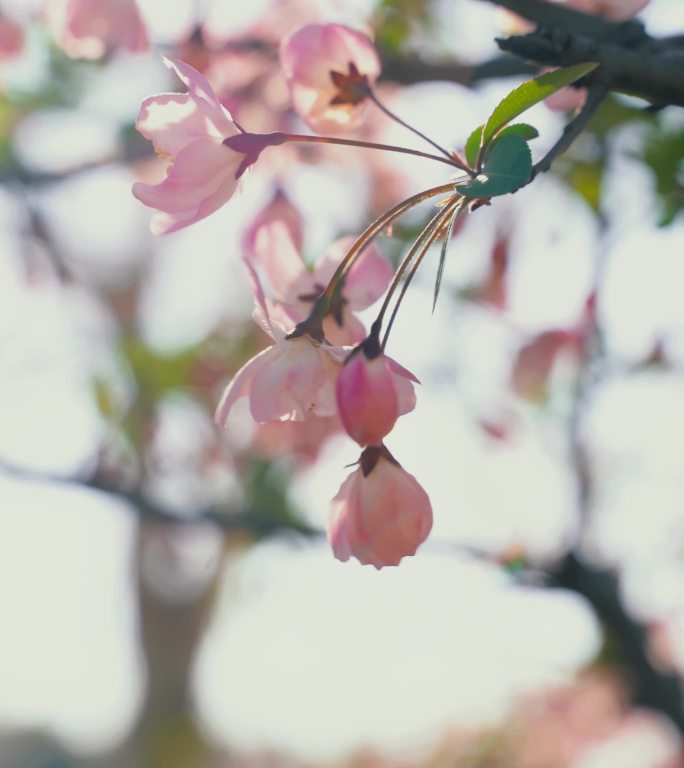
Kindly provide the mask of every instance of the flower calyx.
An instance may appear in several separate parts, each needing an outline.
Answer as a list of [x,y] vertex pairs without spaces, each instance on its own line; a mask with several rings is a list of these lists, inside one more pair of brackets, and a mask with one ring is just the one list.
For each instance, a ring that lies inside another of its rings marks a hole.
[[355,63],[350,60],[347,73],[331,70],[330,77],[338,92],[329,102],[330,106],[335,106],[344,105],[355,106],[363,102],[371,94],[371,88],[369,80],[367,76],[360,73]]
[[381,458],[385,459],[400,468],[400,464],[387,448],[383,442],[378,445],[370,445],[364,448],[358,461],[361,470],[364,477],[368,477],[378,463]]
[[234,151],[244,154],[244,158],[238,167],[235,173],[235,178],[239,179],[249,167],[257,161],[262,151],[268,147],[283,145],[288,139],[287,135],[281,132],[275,132],[267,134],[258,134],[242,131],[223,140],[223,144]]

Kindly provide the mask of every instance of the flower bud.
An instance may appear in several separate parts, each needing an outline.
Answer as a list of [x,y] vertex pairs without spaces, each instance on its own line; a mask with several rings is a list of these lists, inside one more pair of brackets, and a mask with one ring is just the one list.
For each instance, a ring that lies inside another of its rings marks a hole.
[[377,340],[374,336],[370,336],[352,352],[337,377],[336,384],[336,397],[339,416],[347,433],[361,446],[378,445],[391,430],[400,414],[399,400],[393,374],[388,359],[380,350]]

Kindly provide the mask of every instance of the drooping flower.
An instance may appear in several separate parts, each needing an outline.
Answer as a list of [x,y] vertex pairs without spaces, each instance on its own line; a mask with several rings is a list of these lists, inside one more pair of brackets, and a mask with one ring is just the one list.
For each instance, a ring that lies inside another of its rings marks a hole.
[[336,380],[336,397],[339,415],[346,432],[361,446],[378,445],[389,434],[400,415],[404,412],[397,385],[397,363],[382,353],[377,337],[372,334],[353,351],[343,366]]
[[398,565],[402,558],[413,555],[430,532],[432,525],[432,510],[428,495],[412,475],[406,472],[383,445],[367,447],[362,453],[358,467],[343,483],[332,502],[328,530],[328,535],[336,558],[345,562],[353,555],[363,564],[370,564],[379,569],[385,566]]
[[170,162],[166,178],[158,184],[152,185],[139,182],[133,185],[133,193],[141,202],[160,211],[152,218],[151,227],[154,234],[164,234],[176,231],[210,215],[224,204],[236,190],[240,176],[266,146],[278,143],[280,135],[256,135],[242,132],[233,121],[230,114],[221,104],[206,79],[192,67],[180,61],[164,58],[165,63],[189,89],[186,94],[170,93],[154,96],[143,101],[136,124],[137,130],[154,143],[155,151]]
[[225,390],[215,414],[215,421],[220,426],[225,426],[231,409],[240,397],[248,395],[251,415],[257,423],[291,420],[302,421],[314,416],[328,417],[336,414],[334,384],[346,351],[316,340],[307,334],[288,339],[292,326],[287,315],[275,307],[268,305],[256,273],[247,265],[256,301],[255,320],[273,339],[275,343],[252,358],[238,371]]
[[149,42],[146,28],[135,0],[63,0],[52,0],[48,6],[48,19],[53,29],[57,43],[68,56],[73,58],[94,59],[100,58],[110,51],[122,48],[138,54],[149,49]]
[[311,24],[301,28],[283,40],[280,50],[280,62],[288,85],[293,106],[312,129],[321,132],[337,132],[354,128],[360,123],[367,103],[367,96],[381,70],[380,60],[371,40],[361,32],[340,24]]
[[[254,249],[246,255],[247,261],[262,273],[270,290],[269,295],[285,309],[295,323],[305,319],[313,307],[315,301],[324,290],[354,240],[350,237],[341,238],[334,242],[316,263],[312,272],[308,270],[284,223],[276,221],[262,227],[254,238]],[[334,298],[328,315],[323,322],[324,336],[329,343],[340,346],[359,343],[366,335],[364,327],[353,313],[368,308],[385,292],[392,275],[391,264],[370,244],[357,259],[346,275],[340,291]]]

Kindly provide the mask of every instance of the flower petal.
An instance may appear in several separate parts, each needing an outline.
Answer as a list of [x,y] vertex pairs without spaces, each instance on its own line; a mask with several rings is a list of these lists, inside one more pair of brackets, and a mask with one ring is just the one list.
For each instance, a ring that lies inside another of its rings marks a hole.
[[137,183],[133,185],[133,195],[146,205],[158,209],[168,215],[157,216],[153,222],[153,231],[158,234],[172,232],[209,215],[226,202],[234,192],[238,183],[234,173],[241,159],[239,155],[224,146],[209,139],[197,139],[180,151],[166,179],[156,185]]
[[200,138],[212,138],[219,144],[226,137],[237,133],[237,129],[229,119],[219,111],[212,112],[189,94],[167,93],[146,98],[142,103],[136,123],[137,130],[144,136],[152,141],[157,151],[173,156],[193,141]]
[[246,259],[251,263],[262,267],[275,299],[287,304],[297,304],[300,295],[311,293],[314,289],[313,280],[294,244],[287,227],[283,222],[277,221],[261,227],[256,234],[254,252]]
[[248,393],[253,377],[268,360],[267,354],[272,348],[270,347],[262,351],[252,358],[240,368],[226,388],[216,409],[214,417],[215,423],[221,427],[225,427],[231,409],[237,400]]

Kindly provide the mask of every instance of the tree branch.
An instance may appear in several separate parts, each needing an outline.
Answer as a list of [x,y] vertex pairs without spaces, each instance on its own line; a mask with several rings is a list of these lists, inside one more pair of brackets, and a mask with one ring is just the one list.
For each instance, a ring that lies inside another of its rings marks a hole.
[[668,716],[680,732],[684,734],[684,713],[681,684],[678,677],[660,670],[654,665],[647,652],[648,640],[646,629],[626,612],[619,596],[619,586],[616,576],[610,572],[591,567],[575,554],[571,552],[564,560],[556,572],[552,584],[570,590],[585,597],[592,606],[615,642],[619,660],[624,666],[633,688],[633,699],[636,704],[650,707]]
[[500,56],[476,65],[463,64],[457,61],[437,61],[427,62],[416,57],[398,56],[382,53],[383,62],[381,80],[394,82],[405,85],[409,85],[429,81],[447,81],[469,86],[484,80],[523,75],[535,75],[540,67],[520,60],[514,56],[508,55]]
[[658,39],[650,37],[638,21],[614,22],[544,0],[485,0],[515,12],[538,25],[538,29],[531,34],[496,40],[500,48],[521,58],[546,66],[566,66],[587,62],[596,62],[600,66],[591,77],[599,77],[608,89],[642,97],[657,106],[673,105],[684,106],[684,52],[681,36]]
[[246,531],[258,537],[263,537],[285,530],[316,538],[322,535],[321,531],[293,518],[279,519],[270,510],[250,509],[236,509],[230,503],[199,508],[187,515],[178,515],[153,501],[140,487],[125,487],[112,480],[106,478],[103,473],[97,471],[86,477],[66,477],[38,472],[0,460],[0,471],[7,476],[26,482],[50,483],[66,487],[79,487],[101,492],[125,503],[134,509],[137,516],[141,521],[151,523],[166,523],[176,525],[185,525],[209,522],[226,531]]
[[560,138],[543,158],[535,164],[530,180],[531,181],[539,174],[549,170],[553,162],[559,155],[564,153],[589,123],[599,107],[606,97],[608,91],[602,84],[595,84],[589,91],[586,102],[577,116],[566,125]]
[[603,42],[625,45],[634,45],[651,39],[640,22],[635,20],[616,22],[604,19],[599,16],[582,12],[563,4],[541,0],[488,0],[486,1],[507,9],[540,26],[562,30],[569,34],[578,35]]

